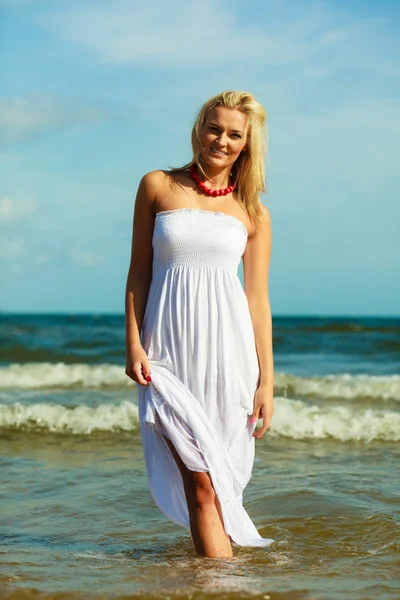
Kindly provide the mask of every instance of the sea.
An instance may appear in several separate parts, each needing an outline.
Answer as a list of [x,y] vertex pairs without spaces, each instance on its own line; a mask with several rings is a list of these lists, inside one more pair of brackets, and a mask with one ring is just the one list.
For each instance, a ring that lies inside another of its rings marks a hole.
[[202,559],[195,554],[189,532],[167,520],[153,502],[148,487],[138,424],[136,384],[125,375],[124,315],[30,315],[2,313],[0,323],[0,600],[182,599],[197,600],[261,599],[266,600],[398,600],[400,596],[400,448],[400,318],[313,317],[273,317],[276,411],[269,431],[257,444],[252,479],[244,494],[244,505],[262,535],[276,540],[267,548],[235,548],[233,559]]

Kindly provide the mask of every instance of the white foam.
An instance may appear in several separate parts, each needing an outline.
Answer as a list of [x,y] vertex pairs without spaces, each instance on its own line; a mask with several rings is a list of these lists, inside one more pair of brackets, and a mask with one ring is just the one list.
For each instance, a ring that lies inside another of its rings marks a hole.
[[[333,439],[341,442],[354,441],[370,442],[375,440],[386,441],[400,441],[400,414],[392,411],[384,410],[364,410],[338,406],[321,407],[301,401],[279,397],[275,399],[276,409],[268,436],[282,436],[294,439]],[[41,430],[60,433],[89,434],[97,431],[110,432],[138,430],[138,419],[137,406],[131,402],[125,401],[117,405],[102,404],[97,407],[81,406],[73,408],[43,403],[25,406],[18,403],[11,405],[0,404],[0,428],[15,428],[23,430]]]
[[50,363],[43,362],[39,363],[27,363],[23,364],[15,363],[0,369],[0,388],[38,389],[49,388],[71,388],[75,387],[86,388],[117,388],[134,386],[134,382],[125,375],[125,370],[122,366],[107,364],[92,365],[86,364],[80,364]]
[[[0,389],[88,388],[99,389],[104,388],[108,389],[128,388],[135,385],[133,381],[126,376],[124,367],[107,363],[98,365],[54,363],[32,363],[20,364],[16,363],[0,369]],[[308,377],[302,377],[289,374],[276,372],[275,377],[276,387],[283,391],[288,389],[290,397],[303,396],[317,397],[323,399],[341,399],[352,400],[365,398],[400,401],[400,375],[377,376],[369,375],[355,375],[343,374]]]
[[97,431],[109,432],[122,431],[133,431],[138,429],[138,413],[136,404],[125,401],[117,405],[103,404],[96,407],[80,406],[73,408],[68,408],[64,406],[43,403],[25,406],[18,403],[11,405],[0,404],[0,428],[13,428],[25,430],[45,430],[50,432],[80,434],[90,434]]
[[331,398],[352,400],[366,398],[400,401],[400,375],[377,376],[361,374],[357,375],[343,374],[308,377],[302,377],[293,375],[286,373],[275,373],[275,386],[284,389],[290,388],[292,391],[291,395],[313,396],[320,398]]
[[357,409],[341,406],[329,406],[321,407],[296,400],[279,397],[274,399],[276,408],[269,434],[288,437],[294,439],[318,439],[331,438],[342,442],[351,441],[359,441],[368,442],[376,440],[385,441],[400,441],[400,413],[386,410]]

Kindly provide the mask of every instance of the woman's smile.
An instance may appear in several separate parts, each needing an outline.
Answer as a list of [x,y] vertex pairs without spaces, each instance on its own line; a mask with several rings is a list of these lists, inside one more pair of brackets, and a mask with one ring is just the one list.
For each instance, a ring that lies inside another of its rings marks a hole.
[[226,156],[228,153],[224,151],[218,149],[211,146],[210,148],[213,154],[221,156]]

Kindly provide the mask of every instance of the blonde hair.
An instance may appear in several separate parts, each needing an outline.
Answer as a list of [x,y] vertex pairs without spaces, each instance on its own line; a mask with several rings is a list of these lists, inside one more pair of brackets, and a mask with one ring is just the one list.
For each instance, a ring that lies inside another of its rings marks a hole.
[[232,167],[232,174],[237,183],[236,193],[238,201],[247,212],[250,218],[257,222],[261,215],[261,205],[259,197],[260,193],[266,192],[265,163],[267,144],[266,113],[264,108],[250,92],[232,91],[223,91],[209,99],[201,108],[194,123],[191,136],[193,157],[190,162],[182,167],[170,170],[171,175],[186,171],[194,163],[204,175],[200,162],[202,147],[202,132],[210,111],[216,107],[220,106],[241,111],[247,118],[248,127],[247,138],[247,151],[242,151]]

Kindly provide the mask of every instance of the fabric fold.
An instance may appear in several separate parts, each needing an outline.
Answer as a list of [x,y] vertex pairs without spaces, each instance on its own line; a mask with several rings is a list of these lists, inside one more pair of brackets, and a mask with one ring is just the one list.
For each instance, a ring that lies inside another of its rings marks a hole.
[[[220,502],[226,532],[236,544],[244,546],[269,546],[274,540],[261,537],[242,504],[242,492],[247,482],[236,469],[229,451],[200,403],[186,386],[173,372],[173,365],[166,360],[150,360],[152,382],[147,386],[139,386],[139,416],[143,439],[146,464],[152,496],[156,503],[168,518],[185,527],[189,528],[189,518],[181,475],[164,437],[169,438],[188,469],[209,472],[215,490]],[[249,422],[247,414],[243,413],[242,430],[238,433],[249,442],[254,428]]]

